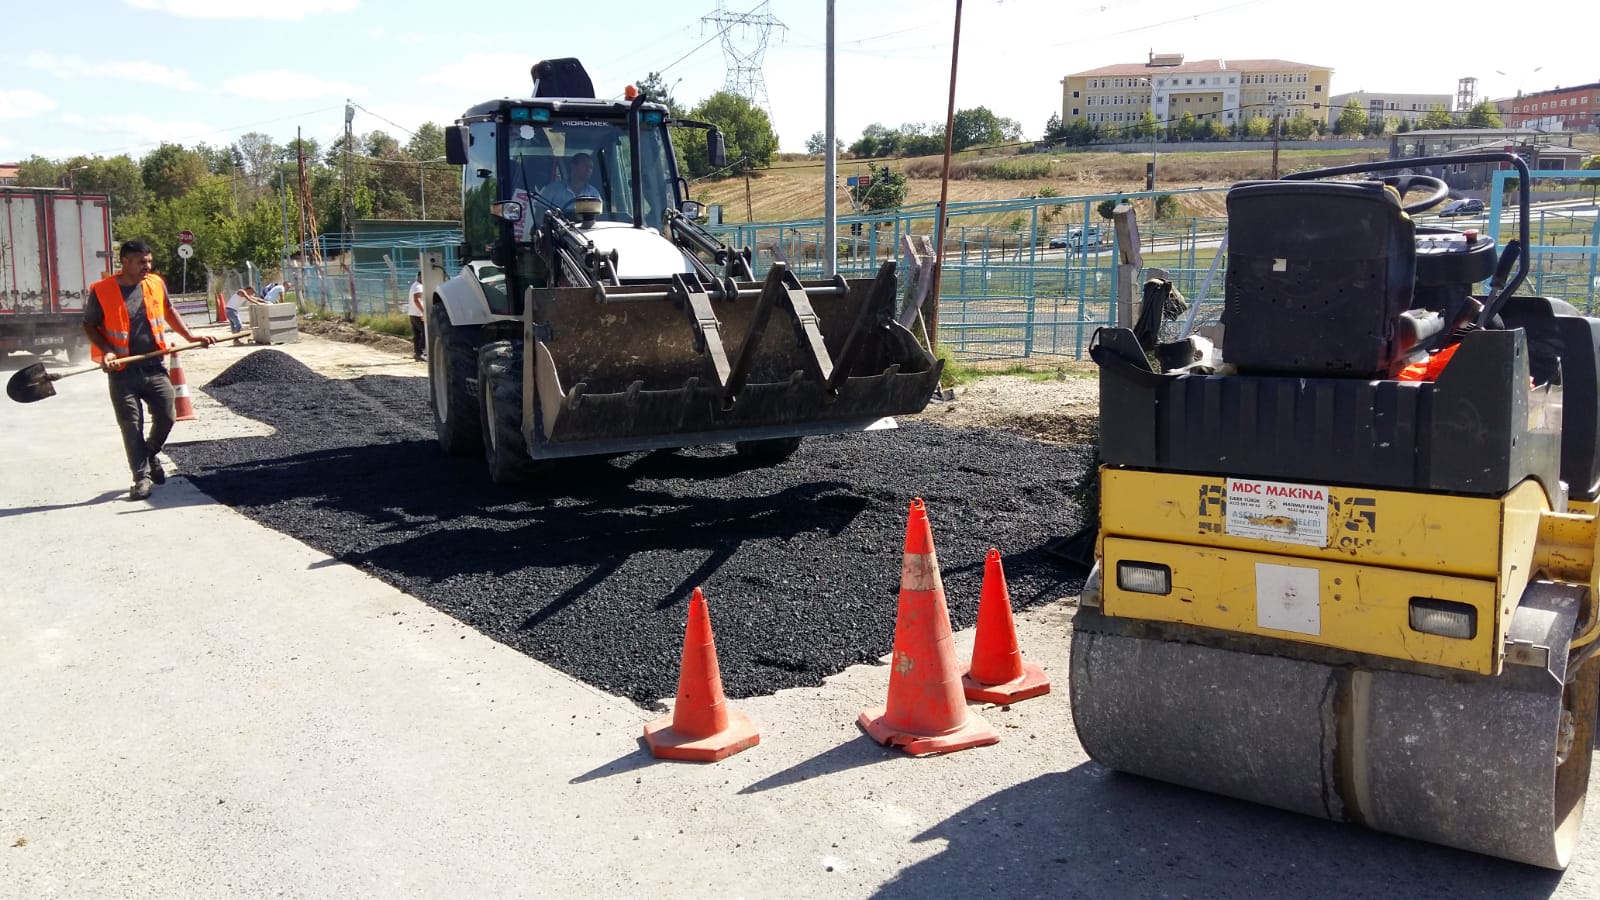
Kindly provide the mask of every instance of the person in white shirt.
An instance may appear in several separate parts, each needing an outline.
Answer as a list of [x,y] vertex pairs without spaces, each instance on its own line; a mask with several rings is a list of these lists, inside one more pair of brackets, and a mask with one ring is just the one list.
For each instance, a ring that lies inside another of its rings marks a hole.
[[567,179],[554,181],[540,190],[541,197],[555,208],[570,214],[574,208],[575,200],[580,197],[589,197],[600,198],[600,191],[589,181],[594,172],[594,162],[589,153],[580,152],[573,155],[567,164]]
[[241,311],[253,303],[257,304],[265,302],[255,295],[253,289],[249,287],[238,289],[227,301],[225,311],[232,332],[235,336],[233,343],[237,345],[242,345],[242,330]]
[[284,285],[280,283],[275,282],[268,285],[264,292],[265,303],[273,304],[281,302],[284,292]]
[[421,361],[425,359],[425,331],[423,299],[423,286],[420,280],[420,271],[409,290],[409,316],[413,334],[413,340],[414,360]]

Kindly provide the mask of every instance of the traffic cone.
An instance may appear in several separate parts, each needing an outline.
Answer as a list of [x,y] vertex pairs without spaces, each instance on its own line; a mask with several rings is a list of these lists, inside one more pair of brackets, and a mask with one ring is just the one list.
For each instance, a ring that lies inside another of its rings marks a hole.
[[180,421],[195,421],[197,417],[188,388],[179,353],[173,353],[170,357],[170,365],[169,376],[174,389],[175,397],[175,420]]
[[863,710],[857,722],[872,738],[886,745],[898,746],[913,755],[954,751],[996,743],[1000,738],[984,720],[967,709],[962,691],[943,586],[925,506],[920,498],[912,500],[905,543],[893,655],[886,707]]
[[726,706],[707,605],[701,589],[696,587],[691,599],[683,648],[676,701],[671,715],[646,724],[643,735],[655,758],[708,762],[718,761],[759,744],[759,734],[746,716]]
[[216,312],[214,321],[219,323],[227,321],[225,301],[223,293],[219,291],[216,295]]
[[1018,645],[1012,611],[999,551],[991,547],[987,554],[978,615],[974,649],[969,670],[962,678],[966,699],[997,704],[1009,704],[1048,693],[1051,687],[1040,666],[1023,661]]

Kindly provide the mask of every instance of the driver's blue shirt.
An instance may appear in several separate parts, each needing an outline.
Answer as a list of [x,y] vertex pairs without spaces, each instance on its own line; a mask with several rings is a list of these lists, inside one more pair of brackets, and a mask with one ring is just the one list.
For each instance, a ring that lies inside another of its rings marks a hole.
[[571,207],[578,196],[592,196],[596,198],[600,197],[599,191],[591,184],[585,184],[576,194],[569,186],[564,179],[549,184],[539,191],[539,195],[553,206],[559,209],[567,210]]

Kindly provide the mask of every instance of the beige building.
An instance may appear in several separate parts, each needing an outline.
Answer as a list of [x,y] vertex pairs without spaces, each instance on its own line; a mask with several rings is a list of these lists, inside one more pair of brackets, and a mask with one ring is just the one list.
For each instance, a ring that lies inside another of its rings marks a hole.
[[1177,122],[1188,112],[1198,121],[1214,120],[1225,126],[1241,125],[1253,117],[1271,117],[1281,101],[1283,113],[1291,117],[1308,117],[1327,124],[1331,68],[1274,59],[1184,61],[1181,55],[1152,55],[1146,64],[1118,64],[1069,75],[1062,79],[1063,96],[1061,118],[1064,124],[1082,120],[1109,129],[1135,125],[1150,111],[1159,123]]
[[1454,100],[1453,94],[1416,94],[1356,91],[1333,96],[1329,102],[1332,108],[1331,117],[1336,118],[1352,98],[1356,101],[1359,107],[1371,117],[1378,116],[1406,121],[1414,126],[1436,106],[1451,110]]

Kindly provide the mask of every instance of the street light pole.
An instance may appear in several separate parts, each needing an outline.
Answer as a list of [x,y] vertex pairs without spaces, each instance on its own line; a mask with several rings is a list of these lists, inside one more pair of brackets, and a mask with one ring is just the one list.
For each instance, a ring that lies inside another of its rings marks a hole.
[[429,160],[423,161],[419,161],[419,186],[420,208],[421,220],[427,220],[426,211],[424,166],[429,163],[438,162],[447,159],[447,157],[442,156]]

